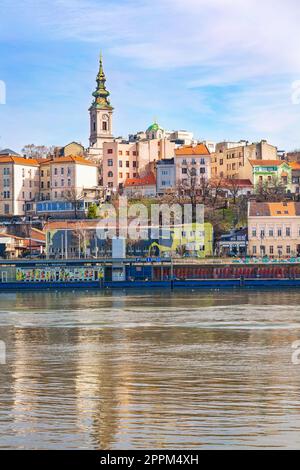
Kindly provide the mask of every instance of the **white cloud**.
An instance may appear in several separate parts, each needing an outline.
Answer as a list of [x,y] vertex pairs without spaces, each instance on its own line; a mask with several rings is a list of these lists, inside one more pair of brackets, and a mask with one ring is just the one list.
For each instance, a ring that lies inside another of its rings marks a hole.
[[[213,100],[214,104],[224,87],[223,105],[221,111],[216,107],[215,111],[216,125],[222,123],[227,132],[248,134],[259,137],[265,134],[276,143],[287,147],[296,145],[300,123],[300,107],[291,104],[291,82],[300,79],[300,2],[296,0],[111,0],[63,0],[43,1],[25,0],[22,4],[24,13],[20,16],[16,15],[10,1],[2,0],[2,7],[15,23],[15,29],[3,25],[1,37],[14,35],[32,36],[37,29],[42,38],[96,44],[115,58],[128,59],[128,67],[135,76],[135,83],[144,78],[147,71],[162,74],[161,89],[152,98],[142,85],[136,92],[136,97],[151,114],[155,107],[169,106],[178,113],[178,107],[186,107],[183,111],[193,113],[193,122],[199,121],[199,129],[204,115],[214,115],[213,105],[205,88],[212,86],[220,87]],[[131,83],[126,86],[130,92]],[[235,90],[229,90],[234,84]]]

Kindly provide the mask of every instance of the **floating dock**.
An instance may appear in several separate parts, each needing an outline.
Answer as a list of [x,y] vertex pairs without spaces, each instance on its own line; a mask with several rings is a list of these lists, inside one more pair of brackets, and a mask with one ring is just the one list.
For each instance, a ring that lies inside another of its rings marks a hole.
[[129,258],[131,259],[81,259],[55,260],[49,259],[27,260],[0,260],[0,290],[8,290],[86,288],[100,289],[111,288],[164,288],[168,289],[187,288],[199,288],[212,289],[235,288],[300,287],[300,262],[275,261],[263,262],[238,262],[225,261],[220,263],[208,260],[198,262],[185,260]]

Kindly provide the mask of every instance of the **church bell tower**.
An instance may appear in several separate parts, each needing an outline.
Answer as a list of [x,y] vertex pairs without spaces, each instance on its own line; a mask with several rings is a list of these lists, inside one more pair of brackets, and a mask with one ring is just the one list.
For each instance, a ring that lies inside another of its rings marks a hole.
[[90,108],[89,107],[90,119],[90,136],[89,141],[90,145],[88,154],[102,158],[103,154],[103,143],[108,142],[113,140],[112,129],[112,124],[113,108],[110,104],[109,96],[110,94],[105,85],[106,79],[103,69],[102,56],[100,53],[100,58],[99,71],[96,79],[97,85],[95,92],[93,94],[94,99]]

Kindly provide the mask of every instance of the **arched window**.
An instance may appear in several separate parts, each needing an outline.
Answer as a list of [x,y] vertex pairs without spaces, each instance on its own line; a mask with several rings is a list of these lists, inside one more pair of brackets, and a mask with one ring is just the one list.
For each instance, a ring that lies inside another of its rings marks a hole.
[[113,172],[111,171],[108,172],[108,177],[113,177]]
[[106,131],[108,130],[109,116],[106,114],[105,113],[102,117],[102,130]]

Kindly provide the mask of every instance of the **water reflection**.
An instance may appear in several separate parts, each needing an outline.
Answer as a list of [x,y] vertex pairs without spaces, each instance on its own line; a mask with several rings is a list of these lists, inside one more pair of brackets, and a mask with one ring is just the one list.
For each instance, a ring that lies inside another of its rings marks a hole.
[[149,292],[41,292],[0,294],[0,339],[7,342],[7,366],[0,366],[0,448],[162,448],[287,447],[300,448],[300,430],[299,367],[291,363],[291,343],[300,337],[299,308],[300,292],[287,290],[280,292],[269,291]]

